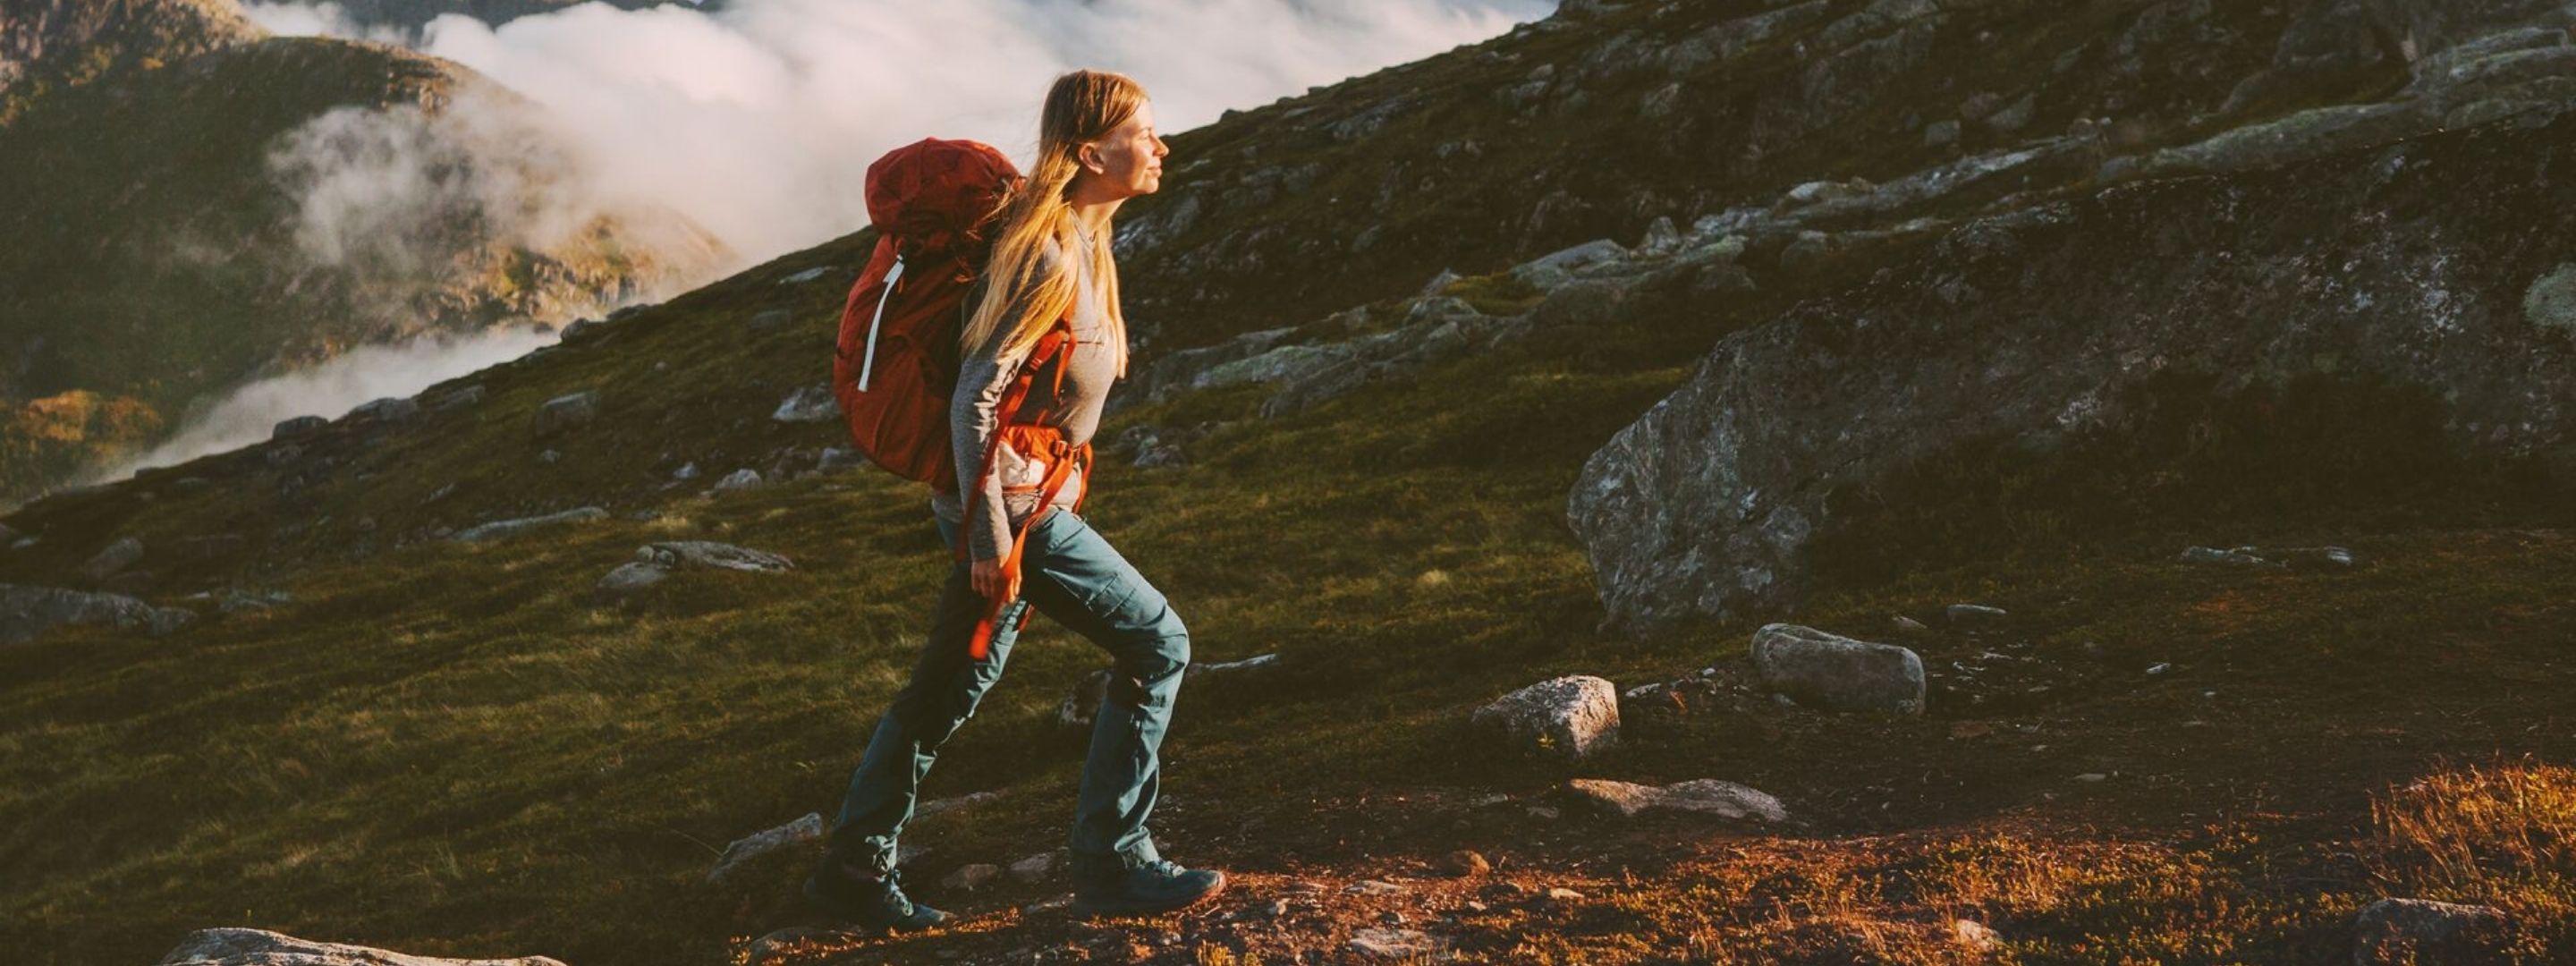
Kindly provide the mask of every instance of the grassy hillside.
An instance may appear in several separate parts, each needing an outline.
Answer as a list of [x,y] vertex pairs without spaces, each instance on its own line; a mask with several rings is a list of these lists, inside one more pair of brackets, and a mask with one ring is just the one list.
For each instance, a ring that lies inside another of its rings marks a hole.
[[[1003,682],[944,753],[928,797],[996,796],[916,825],[911,880],[922,897],[973,916],[931,936],[756,950],[785,963],[1355,962],[1354,934],[1391,925],[1445,936],[1463,961],[1494,963],[2348,963],[2353,910],[2389,894],[2493,904],[2519,917],[2524,963],[2562,962],[2575,947],[2576,717],[2576,520],[2515,465],[2428,463],[2430,397],[2306,385],[2226,399],[2180,384],[2136,433],[2038,457],[1973,450],[1919,469],[1855,538],[1828,548],[1816,597],[1787,619],[1918,649],[1935,681],[1924,717],[1825,716],[1776,704],[1749,671],[1750,619],[1635,640],[1610,636],[1564,506],[1584,457],[1677,385],[1718,338],[1868,281],[1892,251],[1791,272],[1760,264],[1759,287],[1712,296],[1650,290],[1616,313],[1375,384],[1292,416],[1257,418],[1266,389],[1235,386],[1120,408],[1100,430],[1204,426],[1183,467],[1105,465],[1086,516],[1174,600],[1202,664],[1276,652],[1276,666],[1196,677],[1182,691],[1155,833],[1174,859],[1230,869],[1237,891],[1203,914],[1079,925],[1053,905],[1060,883],[963,893],[937,884],[952,869],[1045,853],[1063,840],[1083,737],[1053,723],[1057,702],[1101,654],[1041,617]],[[795,922],[789,876],[731,895],[702,881],[726,842],[835,805],[878,712],[903,681],[945,562],[921,489],[873,471],[795,478],[842,429],[769,418],[787,394],[827,379],[836,313],[871,239],[864,232],[759,266],[519,361],[432,388],[410,420],[357,421],[32,504],[4,521],[36,542],[0,556],[0,582],[58,583],[114,538],[139,538],[163,600],[203,610],[201,625],[164,639],[70,630],[0,652],[0,869],[0,946],[47,965],[151,962],[193,928],[234,924],[449,957],[550,955],[578,965],[742,963],[768,930]],[[1577,769],[1512,760],[1466,732],[1465,714],[1501,693],[1564,672],[1635,684],[1696,680],[1674,707],[1631,706],[1620,749]],[[1587,816],[1561,791],[1566,778],[1738,780],[1780,796],[1797,821],[1770,830]],[[792,574],[685,573],[623,607],[591,588],[644,542],[715,539],[791,556]],[[2356,550],[2360,566],[2319,572],[2221,569],[2176,560],[2185,545],[2325,545]],[[597,505],[612,517],[472,546],[441,538],[482,521]],[[540,438],[533,417],[545,400],[586,389],[600,400],[592,426]],[[1498,275],[1447,289],[1499,310],[1527,307],[1526,292]],[[1356,286],[1299,297],[1400,318],[1405,302]],[[226,615],[185,593],[229,589],[292,601]],[[709,482],[744,467],[790,480],[710,497]],[[2008,611],[1983,627],[1943,619],[1961,601]],[[1995,929],[1999,950],[1957,938],[1960,918]],[[1484,875],[1443,871],[1460,848],[1492,861]],[[2131,186],[2182,201],[2209,183]],[[1396,895],[1346,894],[1365,879],[1398,883]],[[2537,153],[2568,125],[2517,134]],[[1230,129],[1176,137],[1177,158]]]

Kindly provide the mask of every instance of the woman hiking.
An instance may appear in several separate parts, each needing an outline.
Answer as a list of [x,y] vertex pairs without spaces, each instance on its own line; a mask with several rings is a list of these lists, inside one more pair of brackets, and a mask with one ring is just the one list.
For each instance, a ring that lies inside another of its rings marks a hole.
[[[950,570],[914,673],[882,717],[846,792],[824,861],[805,882],[806,897],[841,920],[892,931],[925,928],[951,917],[905,896],[895,867],[897,840],[938,750],[999,678],[1025,607],[1032,606],[1109,651],[1115,663],[1084,766],[1070,837],[1076,914],[1153,914],[1195,905],[1223,887],[1222,872],[1186,869],[1161,858],[1145,826],[1159,791],[1158,753],[1189,658],[1188,631],[1162,595],[1074,511],[1088,482],[1075,470],[1045,507],[1033,482],[1094,434],[1111,383],[1126,372],[1127,344],[1110,241],[1112,216],[1126,199],[1156,191],[1167,147],[1157,135],[1147,94],[1134,80],[1112,72],[1076,71],[1057,78],[1044,102],[1036,161],[1025,183],[1002,203],[980,297],[961,330],[959,378],[949,408],[952,452],[964,494],[934,491],[933,516],[953,551],[964,540],[968,554]],[[1021,426],[1005,433],[997,409],[1022,366],[1058,319],[1070,319],[1071,346],[1055,354],[1056,371],[1033,381],[1016,420],[1060,431],[1062,444],[1023,452],[1011,444],[1032,438]],[[1016,534],[1026,526],[1018,570],[1006,566]],[[974,657],[969,642],[990,629],[986,654]]]

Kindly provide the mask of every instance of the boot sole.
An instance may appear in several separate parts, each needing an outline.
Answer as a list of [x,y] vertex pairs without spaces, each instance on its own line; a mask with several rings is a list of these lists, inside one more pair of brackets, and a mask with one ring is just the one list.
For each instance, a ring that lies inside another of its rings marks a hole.
[[1225,890],[1229,881],[1221,876],[1208,890],[1184,901],[1156,903],[1129,900],[1093,901],[1077,897],[1068,910],[1076,917],[1111,916],[1136,916],[1155,915],[1185,910],[1205,903]]

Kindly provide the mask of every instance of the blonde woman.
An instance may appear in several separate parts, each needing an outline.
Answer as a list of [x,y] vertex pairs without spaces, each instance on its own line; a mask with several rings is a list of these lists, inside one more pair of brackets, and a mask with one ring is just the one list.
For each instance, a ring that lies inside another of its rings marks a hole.
[[[851,781],[832,834],[832,852],[805,885],[807,897],[842,920],[895,931],[925,928],[950,917],[904,896],[895,874],[896,840],[941,744],[972,714],[981,697],[1000,676],[1023,608],[1030,605],[1111,652],[1115,667],[1094,728],[1070,836],[1077,914],[1151,914],[1194,905],[1223,888],[1222,872],[1185,869],[1161,858],[1146,828],[1159,785],[1159,749],[1189,657],[1189,634],[1164,597],[1073,510],[1088,483],[1077,472],[1043,508],[1030,482],[1064,451],[1023,453],[1006,444],[994,451],[995,473],[978,481],[1004,392],[1053,322],[1069,315],[1073,342],[1060,371],[1035,381],[1015,420],[1049,426],[1077,448],[1094,434],[1110,384],[1125,373],[1127,348],[1111,246],[1111,217],[1126,199],[1156,191],[1167,147],[1157,135],[1147,94],[1134,80],[1111,72],[1077,71],[1058,78],[1044,101],[1037,158],[1026,182],[1001,208],[984,294],[960,334],[961,371],[949,412],[958,477],[974,494],[934,493],[933,514],[952,549],[963,539],[969,559],[951,569],[914,674],[883,716]],[[1001,600],[985,658],[971,657],[969,639]],[[1019,570],[1005,566],[1015,533],[1028,526]]]

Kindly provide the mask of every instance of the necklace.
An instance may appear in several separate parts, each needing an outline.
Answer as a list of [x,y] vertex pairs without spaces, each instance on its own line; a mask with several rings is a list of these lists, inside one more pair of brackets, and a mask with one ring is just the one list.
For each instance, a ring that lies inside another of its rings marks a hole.
[[1097,248],[1096,240],[1091,232],[1085,230],[1079,222],[1073,222],[1072,227],[1083,243],[1086,256]]

